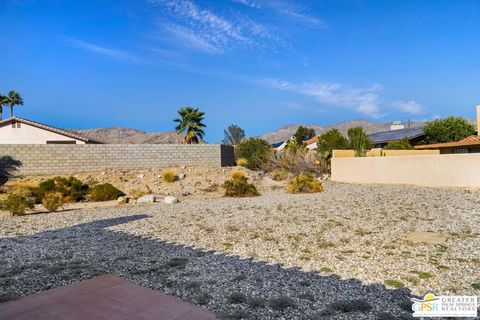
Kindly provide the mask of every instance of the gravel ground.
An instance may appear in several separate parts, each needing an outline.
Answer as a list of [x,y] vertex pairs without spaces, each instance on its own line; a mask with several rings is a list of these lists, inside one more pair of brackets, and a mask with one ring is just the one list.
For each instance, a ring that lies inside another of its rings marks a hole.
[[[6,300],[106,273],[115,273],[137,283],[171,294],[219,313],[221,317],[230,319],[390,319],[410,317],[409,295],[424,295],[428,290],[438,295],[455,294],[480,294],[471,284],[480,283],[480,193],[456,189],[435,189],[404,186],[380,186],[327,183],[323,193],[310,195],[291,195],[280,192],[271,192],[256,198],[189,200],[170,206],[163,204],[79,210],[17,217],[0,216],[0,259],[2,266],[0,273],[0,300]],[[440,232],[449,236],[443,245],[416,244],[403,240],[404,235],[415,230]],[[397,290],[384,283],[397,285],[404,284],[407,288]]]

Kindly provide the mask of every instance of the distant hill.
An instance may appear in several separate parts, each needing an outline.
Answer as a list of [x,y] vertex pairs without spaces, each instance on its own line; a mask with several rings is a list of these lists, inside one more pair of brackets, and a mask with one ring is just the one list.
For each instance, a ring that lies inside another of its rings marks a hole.
[[183,136],[179,135],[175,132],[148,133],[140,130],[121,127],[114,127],[110,128],[104,128],[81,130],[73,130],[90,138],[107,143],[122,144],[168,144],[183,143]]
[[[391,124],[392,126],[392,122],[377,122],[366,120],[351,120],[338,123],[330,126],[308,125],[302,124],[315,130],[316,134],[321,134],[333,128],[336,128],[345,135],[349,128],[357,126],[362,126],[368,134],[372,133],[391,130],[390,129]],[[290,138],[301,124],[291,124],[283,127],[275,131],[264,134],[260,137],[266,140],[270,143],[276,143],[274,142],[284,141]],[[423,124],[420,122],[411,122],[410,125],[412,127],[417,127]]]

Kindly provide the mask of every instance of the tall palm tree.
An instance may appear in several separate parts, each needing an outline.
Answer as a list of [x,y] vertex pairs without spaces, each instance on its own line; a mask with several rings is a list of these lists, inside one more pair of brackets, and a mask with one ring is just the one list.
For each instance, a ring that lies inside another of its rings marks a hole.
[[3,110],[3,106],[6,106],[8,103],[8,97],[6,96],[4,96],[0,94],[0,121],[2,120]]
[[205,113],[201,111],[197,108],[189,107],[184,107],[177,111],[180,117],[173,120],[179,124],[175,128],[178,134],[185,133],[184,142],[186,144],[190,144],[199,143],[200,140],[203,139],[204,133],[205,135],[203,128],[206,127],[202,122]]
[[7,100],[8,98],[7,104],[10,108],[10,116],[13,117],[13,109],[15,105],[23,105],[23,99],[18,92],[12,90],[8,92]]

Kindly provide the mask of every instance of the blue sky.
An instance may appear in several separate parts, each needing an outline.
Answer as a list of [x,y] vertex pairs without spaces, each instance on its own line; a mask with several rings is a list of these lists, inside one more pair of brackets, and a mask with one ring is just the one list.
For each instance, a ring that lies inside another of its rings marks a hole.
[[423,120],[452,115],[475,118],[475,105],[480,103],[480,1],[423,0],[413,1],[364,0],[304,1],[278,0],[104,0],[63,1],[5,0],[0,2],[0,27],[2,38],[0,42],[0,93],[14,88],[24,96],[25,105],[16,109],[19,116],[66,128],[86,128],[116,126],[132,127],[147,131],[171,131],[178,107],[194,106],[206,111],[207,141],[221,141],[224,128],[233,122],[243,127],[249,136],[258,135],[290,123],[301,123],[325,125],[352,119],[368,119],[380,121],[405,120]]

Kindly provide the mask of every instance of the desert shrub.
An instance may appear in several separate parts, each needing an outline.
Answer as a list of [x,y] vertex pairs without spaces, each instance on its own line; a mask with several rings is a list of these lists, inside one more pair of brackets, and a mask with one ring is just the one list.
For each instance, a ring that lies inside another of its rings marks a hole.
[[364,300],[359,299],[357,300],[342,300],[334,302],[329,304],[327,308],[336,311],[344,313],[353,312],[367,312],[374,308],[366,301]]
[[91,201],[103,201],[116,200],[118,197],[126,195],[124,193],[109,183],[105,183],[103,184],[99,184],[94,186],[90,188],[88,193]]
[[283,310],[296,307],[295,301],[291,298],[286,296],[281,296],[273,298],[272,298],[269,303],[270,307],[275,310]]
[[332,156],[332,151],[335,149],[348,149],[349,145],[348,141],[342,134],[338,129],[334,128],[330,130],[319,136],[319,139],[317,143],[317,150],[322,156],[325,160],[330,160]]
[[248,162],[247,159],[243,158],[240,158],[236,160],[236,164],[239,166],[246,167],[248,166]]
[[59,208],[63,206],[64,202],[64,199],[62,193],[58,192],[48,192],[43,196],[42,203],[45,208],[50,212],[54,212],[58,210]]
[[233,293],[229,295],[227,299],[229,303],[234,304],[238,304],[247,302],[247,296],[239,292],[233,292]]
[[65,202],[77,202],[85,199],[89,188],[87,184],[74,177],[55,177],[55,178],[46,180],[40,183],[35,190],[35,194],[40,202],[46,193],[53,192],[58,192],[62,194]]
[[27,209],[31,209],[34,207],[34,203],[29,198],[16,194],[10,194],[2,204],[2,207],[13,215],[20,215],[25,214],[25,213]]
[[266,141],[262,139],[258,138],[251,138],[247,139],[243,139],[236,147],[235,152],[237,159],[243,158],[247,160],[246,167],[250,169],[260,169],[268,160],[272,152],[270,144]]
[[462,117],[449,117],[447,118],[434,120],[425,123],[423,130],[425,134],[425,143],[440,143],[456,141],[462,140],[466,137],[475,133],[475,126]]
[[289,171],[288,171],[284,169],[275,169],[269,174],[272,179],[276,181],[282,181],[287,179],[290,174]]
[[15,194],[24,197],[28,199],[34,203],[39,203],[39,200],[35,193],[36,187],[36,185],[32,183],[28,182],[18,182],[6,187],[4,187],[4,191],[9,194]]
[[162,171],[162,178],[165,182],[170,183],[174,182],[178,180],[178,178],[174,170],[168,169],[166,169]]
[[353,127],[348,130],[347,135],[349,140],[350,148],[351,149],[355,150],[357,156],[361,156],[362,157],[366,155],[366,151],[371,148],[372,144],[371,140],[370,139],[364,130],[363,127],[359,126],[360,127]]
[[314,193],[323,191],[323,187],[321,182],[314,178],[313,174],[305,173],[297,175],[291,179],[287,187],[287,192],[292,193]]
[[128,192],[129,195],[133,198],[137,199],[143,196],[151,193],[151,190],[147,186],[143,189],[130,189]]
[[253,184],[249,183],[247,178],[242,172],[236,171],[231,174],[231,179],[224,182],[225,196],[232,197],[241,197],[258,196],[259,194],[256,188]]
[[405,138],[398,140],[389,141],[387,145],[383,148],[386,150],[411,150],[415,148],[410,144],[409,139],[405,137]]
[[307,172],[315,175],[319,175],[329,172],[329,168],[326,160],[321,157],[317,152],[291,152],[288,150],[282,150],[282,151],[273,153],[270,157],[268,161],[263,167],[264,170],[271,172],[278,170],[282,170],[294,174],[298,174]]

